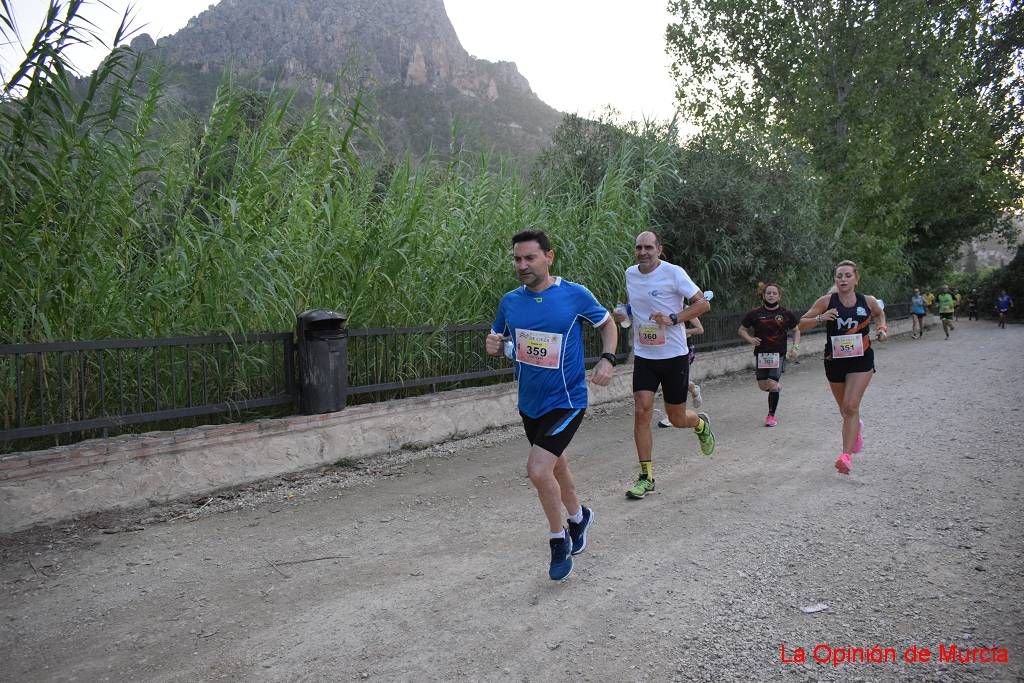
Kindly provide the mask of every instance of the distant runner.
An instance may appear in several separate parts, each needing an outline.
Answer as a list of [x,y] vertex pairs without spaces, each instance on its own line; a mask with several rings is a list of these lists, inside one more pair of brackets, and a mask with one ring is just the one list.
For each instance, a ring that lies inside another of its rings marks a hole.
[[927,309],[933,306],[935,302],[935,298],[934,294],[930,291],[926,291],[923,296],[925,303]]
[[915,287],[911,299],[912,339],[919,339],[923,334],[924,327],[923,322],[926,312],[924,300],[919,288]]
[[794,329],[793,356],[799,349],[800,331],[798,326],[799,320],[795,314],[781,306],[782,289],[777,283],[761,283],[758,292],[763,305],[748,312],[743,319],[738,330],[739,336],[754,347],[755,375],[759,388],[768,393],[768,412],[764,423],[766,427],[775,427],[777,423],[776,414],[781,392],[781,377],[784,372],[787,353],[788,330]]
[[936,303],[939,315],[945,335],[945,340],[950,338],[949,332],[954,330],[953,319],[955,308],[955,299],[953,295],[950,291],[948,285],[943,285],[939,294],[936,298]]
[[1013,306],[1013,302],[1012,298],[1004,288],[996,300],[996,310],[998,314],[998,327],[1005,329],[1006,323],[1006,315]]
[[968,317],[968,321],[973,320],[978,321],[978,307],[979,299],[977,289],[972,289],[970,293],[967,297]]

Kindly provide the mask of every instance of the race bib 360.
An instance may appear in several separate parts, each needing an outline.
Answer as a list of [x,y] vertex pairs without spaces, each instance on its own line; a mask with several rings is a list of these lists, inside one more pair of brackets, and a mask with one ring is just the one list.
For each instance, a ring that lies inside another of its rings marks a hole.
[[662,346],[666,344],[666,336],[664,327],[654,322],[645,322],[638,325],[638,338],[640,345],[647,346]]

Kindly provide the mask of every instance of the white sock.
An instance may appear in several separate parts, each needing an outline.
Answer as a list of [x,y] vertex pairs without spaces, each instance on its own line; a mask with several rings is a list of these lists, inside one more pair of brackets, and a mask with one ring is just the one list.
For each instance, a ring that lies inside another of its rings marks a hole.
[[549,532],[549,539],[556,539],[565,538],[565,530],[563,529],[557,532]]
[[570,516],[569,520],[577,524],[581,523],[583,518],[583,509],[582,504],[580,508],[575,514]]

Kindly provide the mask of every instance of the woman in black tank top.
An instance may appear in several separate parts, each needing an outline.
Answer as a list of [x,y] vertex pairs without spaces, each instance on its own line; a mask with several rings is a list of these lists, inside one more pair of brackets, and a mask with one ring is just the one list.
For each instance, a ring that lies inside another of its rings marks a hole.
[[842,453],[835,463],[836,469],[842,474],[850,474],[852,455],[860,451],[863,445],[862,424],[859,411],[860,403],[874,373],[874,351],[871,344],[870,323],[875,320],[878,341],[885,339],[887,332],[884,311],[877,298],[856,292],[859,274],[856,264],[851,261],[842,261],[835,270],[833,291],[819,298],[800,320],[800,330],[808,330],[822,322],[826,322],[825,372],[832,392],[843,418],[842,437]]

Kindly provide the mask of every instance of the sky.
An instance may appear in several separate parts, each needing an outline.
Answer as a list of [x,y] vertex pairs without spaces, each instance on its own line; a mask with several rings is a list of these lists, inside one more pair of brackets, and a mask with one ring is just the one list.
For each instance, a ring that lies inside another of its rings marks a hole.
[[[664,31],[670,20],[666,0],[636,0],[630,4],[619,0],[445,0],[446,10],[466,51],[480,59],[515,62],[535,93],[548,104],[563,112],[592,117],[610,106],[617,110],[621,119],[669,119],[674,113],[674,87],[669,71],[670,60],[665,51]],[[189,19],[216,3],[211,0],[134,0],[134,26],[158,39],[183,28]],[[112,10],[93,0],[89,1],[83,14],[97,25],[100,34],[109,44],[128,1],[105,0]],[[41,21],[47,4],[46,0],[12,0],[23,41],[31,41]],[[96,47],[73,50],[68,54],[80,72],[89,73],[110,49]],[[7,77],[21,55],[14,45],[0,50],[3,75]]]

